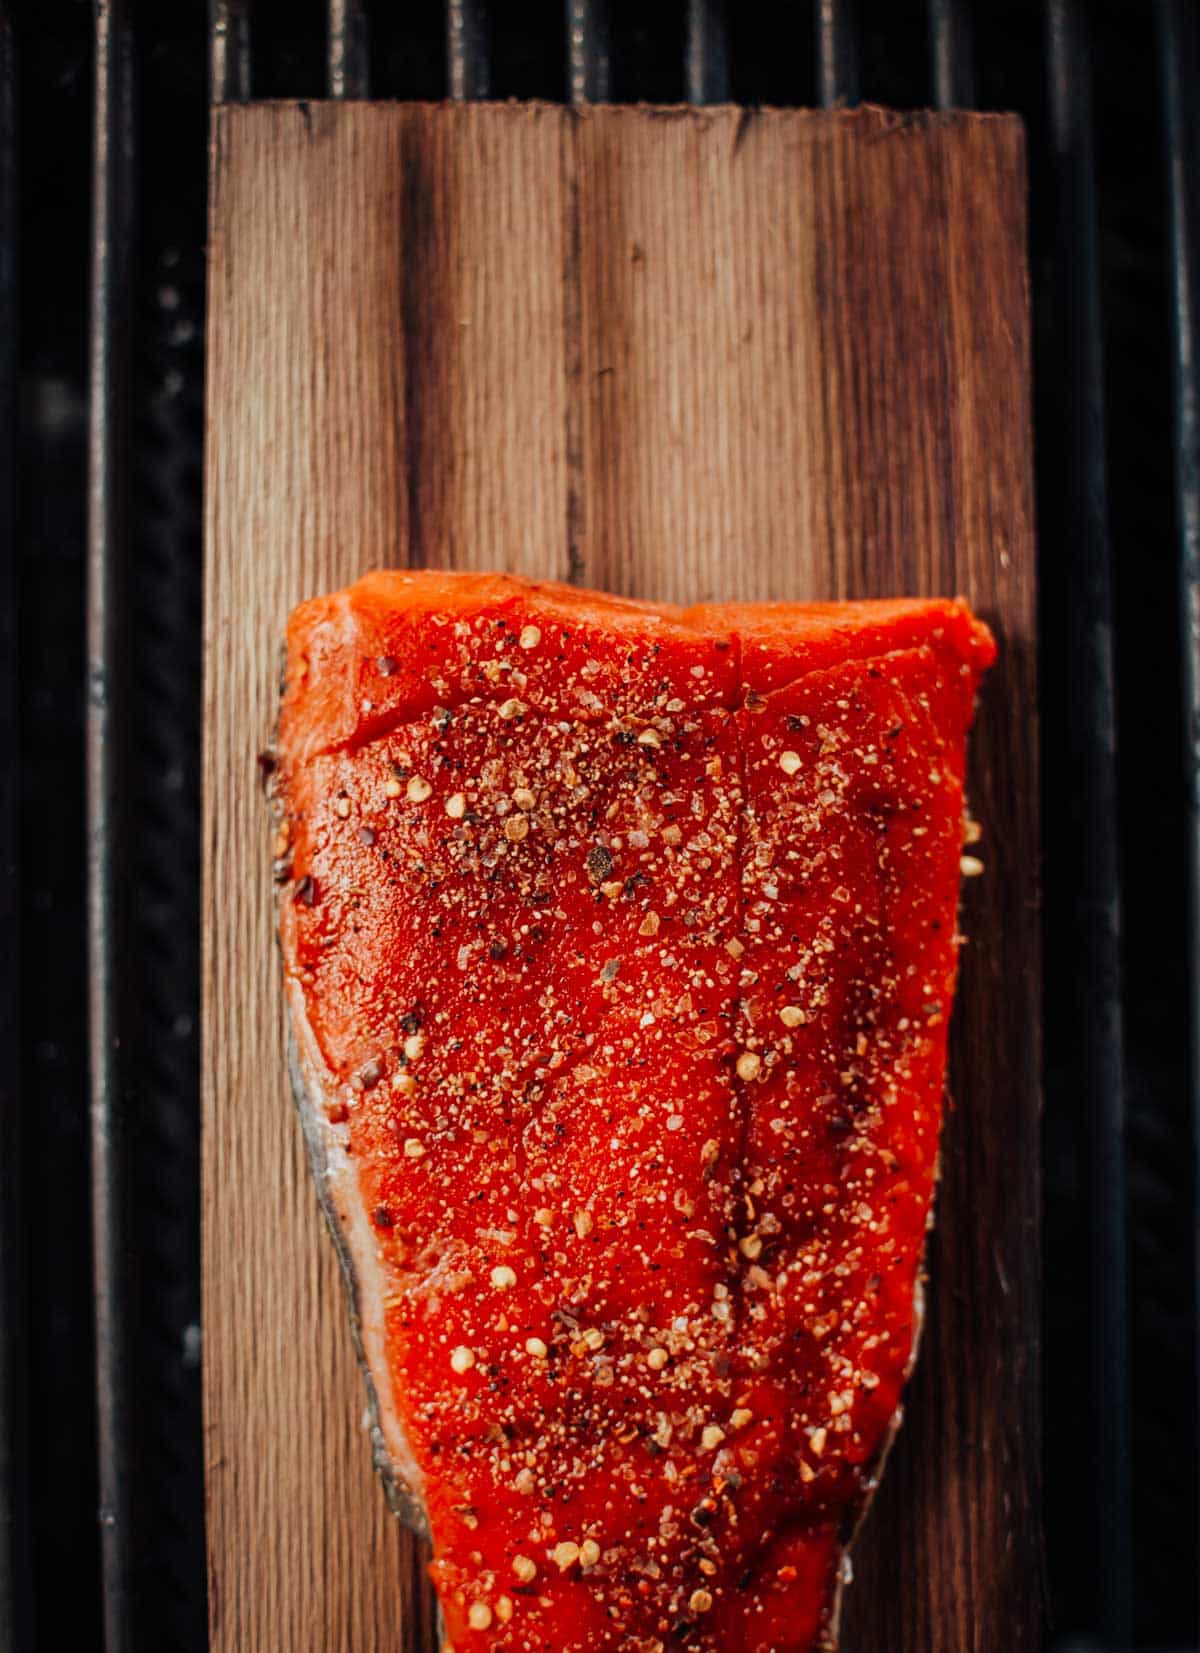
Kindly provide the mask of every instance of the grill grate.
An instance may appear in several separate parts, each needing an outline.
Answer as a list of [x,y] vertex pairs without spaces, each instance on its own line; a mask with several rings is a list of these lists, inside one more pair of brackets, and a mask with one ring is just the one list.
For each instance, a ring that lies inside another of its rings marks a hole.
[[1124,1140],[1124,1021],[1121,997],[1121,884],[1118,849],[1117,750],[1112,574],[1106,462],[1105,389],[1100,297],[1090,44],[1085,16],[1075,0],[1052,0],[1047,11],[1047,65],[1052,199],[1056,228],[1053,274],[1044,297],[1057,319],[1058,359],[1050,364],[1050,396],[1081,401],[1065,444],[1063,487],[1041,524],[1043,542],[1062,545],[1067,578],[1063,636],[1073,668],[1064,711],[1071,838],[1077,848],[1078,870],[1071,884],[1069,918],[1077,942],[1073,967],[1074,1003],[1059,1007],[1076,1033],[1080,1092],[1087,1106],[1084,1222],[1089,1230],[1089,1427],[1093,1440],[1106,1442],[1106,1450],[1091,1456],[1085,1503],[1097,1566],[1097,1627],[1118,1643],[1131,1633],[1130,1607],[1127,1271]]
[[1200,83],[1200,62],[1195,15],[1190,8],[1158,0],[1156,11],[1162,82],[1163,127],[1167,161],[1173,387],[1173,419],[1178,585],[1179,652],[1182,686],[1185,807],[1187,811],[1187,870],[1189,1019],[1192,1084],[1193,1148],[1197,1156],[1196,1190],[1200,1190],[1200,360],[1200,194],[1200,127],[1195,96]]
[[[1110,0],[970,7],[965,0],[811,0],[809,40],[783,50],[768,18],[712,0],[638,9],[623,0],[546,0],[521,20],[480,0],[413,7],[402,23],[381,3],[212,0],[207,30],[201,9],[97,0],[91,20],[67,0],[43,0],[37,21],[13,20],[0,0],[0,432],[0,522],[6,530],[0,592],[0,1309],[6,1329],[0,1366],[0,1641],[15,1648],[59,1646],[79,1614],[55,1583],[99,1566],[104,1646],[204,1645],[203,1501],[198,1372],[197,836],[205,96],[236,102],[254,95],[661,98],[1016,106],[1030,124],[1044,661],[1047,995],[1046,1424],[1048,1571],[1055,1630],[1109,1648],[1196,1644],[1196,1203],[1200,1076],[1200,392],[1197,363],[1200,83],[1195,13],[1186,0],[1156,0],[1152,19]],[[80,139],[94,92],[91,224]],[[1122,144],[1158,142],[1155,184]],[[79,324],[86,259],[91,258],[91,333]],[[85,520],[87,623],[80,628]],[[83,1074],[90,1048],[90,1152]],[[96,1397],[68,1375],[92,1368]],[[95,1344],[84,1283],[95,1279]],[[74,940],[87,921],[86,973]]]
[[[17,587],[15,558],[10,549],[0,562],[0,768],[0,1207],[6,1214],[0,1226],[0,1323],[10,1327],[23,1321],[26,1308],[25,1219],[21,1170],[23,1151],[17,1067],[20,1020],[18,958],[16,704],[18,676],[16,611]],[[29,1635],[28,1598],[22,1586],[30,1565],[27,1529],[12,1517],[29,1503],[28,1416],[23,1352],[16,1338],[0,1338],[0,1497],[0,1623],[16,1646]],[[15,338],[10,321],[15,309],[16,166],[14,69],[12,27],[6,8],[0,8],[0,479],[0,535],[11,549],[15,530],[15,432],[17,404]]]

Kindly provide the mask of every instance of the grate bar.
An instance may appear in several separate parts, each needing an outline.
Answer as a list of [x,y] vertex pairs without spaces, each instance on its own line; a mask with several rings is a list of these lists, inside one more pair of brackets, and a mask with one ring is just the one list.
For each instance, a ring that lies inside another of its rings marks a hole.
[[134,1279],[133,1158],[136,1124],[127,1055],[128,1017],[122,987],[131,953],[126,937],[128,852],[122,806],[126,766],[123,746],[128,720],[126,617],[128,418],[134,227],[133,25],[129,0],[97,0],[95,12],[95,74],[87,535],[86,694],[88,994],[101,1572],[106,1653],[127,1653],[135,1643],[138,1424],[135,1358],[138,1296]]
[[[1170,309],[1173,338],[1173,414],[1181,664],[1185,739],[1184,776],[1188,818],[1188,885],[1191,1081],[1195,1163],[1193,1198],[1200,1202],[1200,200],[1200,128],[1195,107],[1195,90],[1200,81],[1200,55],[1194,10],[1178,0],[1156,0],[1166,159],[1170,262]],[[1200,1249],[1197,1249],[1194,1306],[1196,1333],[1200,1335]],[[1200,1208],[1195,1231],[1200,1248]]]
[[822,107],[829,108],[839,104],[856,104],[861,96],[861,78],[857,19],[854,0],[818,0],[816,19],[816,37],[818,72],[818,98]]
[[486,0],[447,0],[447,56],[449,97],[456,101],[484,100],[491,96],[491,79],[488,49],[488,13]]
[[728,25],[724,0],[689,0],[685,62],[687,101],[699,105],[724,103],[731,100],[728,40]]
[[210,0],[209,18],[210,76],[211,100],[217,104],[247,102],[251,96],[251,61],[250,28],[247,0]]
[[940,110],[974,108],[977,99],[971,24],[966,0],[930,0],[930,17],[929,34],[931,81],[935,106]]
[[607,0],[566,0],[567,65],[569,101],[573,104],[610,101],[612,96],[610,30]]
[[33,1645],[29,1500],[28,1419],[24,1337],[18,1329],[27,1325],[28,1299],[22,1199],[23,1168],[19,1070],[20,1005],[17,870],[19,776],[17,729],[18,642],[15,501],[17,395],[16,342],[18,325],[16,279],[17,200],[15,150],[15,59],[12,23],[6,5],[0,4],[0,1317],[5,1332],[0,1337],[0,1646],[19,1648]]
[[369,37],[367,16],[362,0],[328,0],[328,90],[330,98],[364,100],[370,98]]
[[1081,1156],[1088,1198],[1091,1433],[1090,1484],[1080,1502],[1091,1520],[1098,1622],[1092,1627],[1117,1646],[1131,1641],[1130,1434],[1123,1004],[1121,969],[1121,898],[1118,847],[1118,791],[1112,564],[1109,523],[1090,42],[1086,14],[1076,0],[1049,0],[1047,11],[1048,85],[1057,243],[1055,314],[1062,341],[1067,430],[1062,547],[1068,559],[1065,643],[1071,684],[1066,711],[1069,773],[1061,779],[1074,803],[1072,841],[1077,859],[1072,886],[1077,998],[1061,1006],[1079,1054]]

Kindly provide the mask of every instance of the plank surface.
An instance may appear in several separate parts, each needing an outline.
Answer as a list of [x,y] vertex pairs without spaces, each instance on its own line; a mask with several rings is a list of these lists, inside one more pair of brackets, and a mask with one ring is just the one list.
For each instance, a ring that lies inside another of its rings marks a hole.
[[964,593],[999,634],[1002,662],[987,684],[970,762],[973,810],[986,824],[987,875],[966,889],[962,970],[929,1322],[905,1427],[856,1554],[845,1653],[1005,1653],[1039,1646],[1037,1184],[1039,1033],[1035,624],[1023,138],[1016,119],[845,113],[271,104],[214,112],[210,261],[205,802],[204,1145],[205,1378],[212,1645],[219,1650],[429,1650],[436,1641],[416,1543],[392,1522],[373,1477],[339,1276],[310,1185],[285,1077],[283,1016],[272,928],[268,822],[255,758],[271,742],[283,621],[292,603],[389,563],[520,570],[661,600]]

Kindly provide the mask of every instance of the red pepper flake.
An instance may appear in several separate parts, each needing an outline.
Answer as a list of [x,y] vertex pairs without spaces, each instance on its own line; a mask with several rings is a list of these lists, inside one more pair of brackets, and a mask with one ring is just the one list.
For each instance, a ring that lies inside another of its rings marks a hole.
[[399,669],[397,660],[389,655],[384,655],[376,658],[376,667],[382,677],[392,677]]
[[293,899],[296,904],[312,907],[317,903],[317,892],[315,883],[310,875],[305,874],[297,881],[294,892]]
[[379,1206],[374,1211],[373,1218],[375,1225],[382,1229],[392,1229],[394,1222],[394,1216],[386,1206]]

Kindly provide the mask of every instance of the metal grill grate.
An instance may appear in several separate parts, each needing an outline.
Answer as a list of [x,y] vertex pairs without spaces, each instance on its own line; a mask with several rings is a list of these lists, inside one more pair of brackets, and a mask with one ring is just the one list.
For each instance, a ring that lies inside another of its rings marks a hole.
[[[1186,0],[1156,0],[1152,16],[1109,0],[970,6],[966,0],[811,0],[805,39],[779,39],[777,18],[710,0],[638,8],[621,0],[549,0],[511,11],[474,0],[418,7],[238,0],[135,10],[133,0],[49,1],[15,23],[0,0],[0,683],[0,1641],[17,1649],[72,1643],[98,1561],[94,1618],[109,1649],[204,1645],[203,1500],[198,1371],[198,755],[205,103],[264,95],[649,98],[1018,108],[1031,130],[1043,643],[1047,905],[1046,1506],[1052,1631],[1112,1648],[1196,1642],[1196,1155],[1200,1133],[1200,406],[1197,364],[1200,129],[1196,15]],[[67,1571],[81,1579],[77,1600],[62,1600]],[[90,259],[90,328],[80,322]]]

